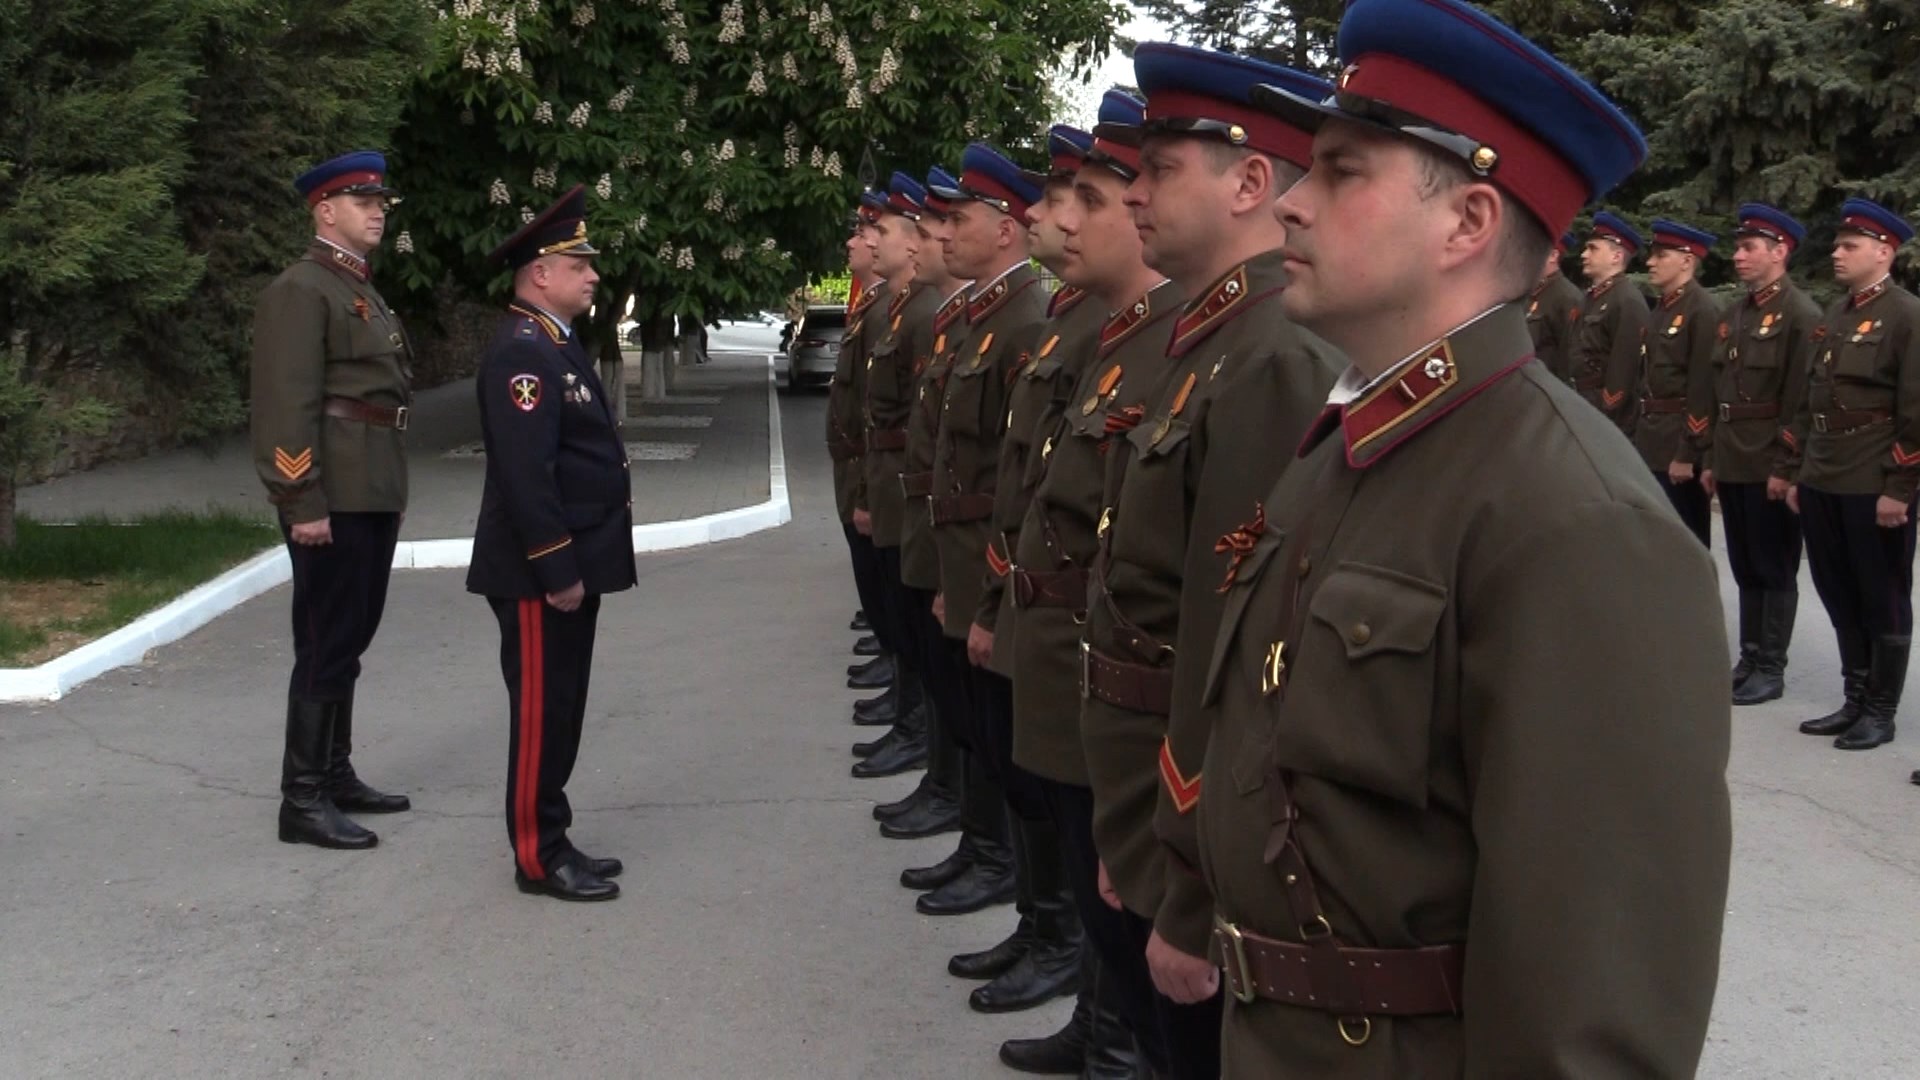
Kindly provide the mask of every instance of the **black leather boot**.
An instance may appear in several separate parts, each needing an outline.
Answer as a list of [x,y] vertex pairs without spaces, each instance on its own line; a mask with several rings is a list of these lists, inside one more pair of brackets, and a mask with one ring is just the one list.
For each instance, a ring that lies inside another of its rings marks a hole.
[[1072,1015],[1061,1029],[1043,1038],[1007,1040],[999,1048],[999,1058],[1008,1068],[1032,1074],[1079,1076],[1084,1070],[1093,1012],[1092,990],[1099,961],[1094,949],[1085,949],[1082,954],[1082,985]]
[[925,767],[928,763],[929,751],[925,721],[926,707],[907,714],[879,742],[884,744],[851,768],[853,777],[863,779],[886,777]]
[[1764,594],[1757,590],[1740,589],[1738,595],[1739,633],[1740,657],[1731,671],[1731,688],[1737,692],[1755,669],[1761,645],[1763,598]]
[[1024,855],[1019,868],[1029,879],[1032,896],[1034,933],[1032,943],[1014,965],[970,995],[969,1004],[975,1011],[987,1013],[1013,1012],[1033,1008],[1079,989],[1083,931],[1067,877],[1058,834],[1051,821],[1014,819],[1016,849]]
[[1120,1009],[1118,981],[1096,968],[1089,1033],[1082,1076],[1085,1080],[1138,1080],[1152,1074],[1136,1045],[1133,1034]]
[[852,722],[858,726],[878,726],[898,723],[902,715],[915,709],[927,697],[916,671],[896,659],[895,676],[886,691],[878,697],[855,703]]
[[1837,710],[1824,716],[1806,720],[1798,726],[1803,734],[1832,737],[1848,730],[1860,717],[1865,694],[1871,657],[1871,649],[1864,636],[1856,631],[1841,631],[1837,635],[1843,679],[1843,705]]
[[881,655],[881,649],[877,636],[869,635],[857,639],[852,649],[854,655],[862,657],[875,657]]
[[960,827],[958,793],[961,750],[946,733],[940,712],[930,697],[923,695],[928,753],[927,770],[913,793],[903,800],[875,807],[874,816],[880,823],[880,835],[894,839],[924,838],[956,830]]
[[1896,729],[1895,719],[1907,674],[1910,646],[1910,635],[1882,635],[1873,640],[1871,667],[1859,720],[1835,741],[1835,748],[1843,750],[1869,750],[1894,741]]
[[847,686],[852,689],[881,689],[890,684],[894,676],[894,662],[891,656],[883,654],[861,664],[852,665],[848,669]]
[[864,610],[858,610],[849,624],[849,630],[859,633],[863,633],[871,630],[871,624]]
[[278,839],[288,843],[306,843],[325,848],[354,850],[375,847],[378,837],[343,815],[327,795],[326,787],[337,704],[289,699],[281,788],[283,796],[278,818]]
[[1008,809],[1001,785],[992,777],[976,752],[966,756],[962,812],[963,831],[972,834],[973,848],[971,860],[959,876],[918,898],[916,908],[921,914],[936,916],[967,914],[1014,899],[1014,871],[1009,839]]
[[1761,617],[1759,645],[1751,672],[1745,681],[1736,686],[1732,699],[1734,706],[1750,706],[1778,699],[1784,694],[1784,672],[1797,610],[1798,591],[1769,591],[1761,595]]
[[960,877],[972,862],[974,845],[971,838],[963,832],[962,836],[953,853],[938,862],[925,867],[909,868],[902,871],[900,881],[903,887],[917,891],[926,892],[937,889]]
[[340,811],[377,814],[410,811],[410,800],[404,795],[389,795],[373,789],[358,778],[351,764],[353,701],[351,692],[346,700],[338,704],[333,726],[326,792]]
[[1011,843],[1015,864],[1015,892],[1014,905],[1018,918],[1015,928],[1009,936],[984,950],[956,955],[949,959],[948,972],[958,978],[985,981],[995,979],[1014,967],[1036,941],[1034,879],[1031,870],[1031,850],[1017,820],[1011,833]]

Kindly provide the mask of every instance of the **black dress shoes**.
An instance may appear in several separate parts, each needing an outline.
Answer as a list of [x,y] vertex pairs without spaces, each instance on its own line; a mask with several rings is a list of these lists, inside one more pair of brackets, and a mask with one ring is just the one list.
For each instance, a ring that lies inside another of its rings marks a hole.
[[864,690],[885,688],[894,681],[894,663],[890,657],[883,655],[864,664],[850,667],[846,686],[852,689]]
[[611,857],[596,858],[574,849],[574,858],[582,867],[595,876],[605,879],[611,879],[620,876],[624,870],[624,865],[620,859]]
[[878,830],[882,836],[891,839],[918,839],[960,830],[959,808],[954,801],[937,794],[905,812],[882,820]]
[[880,655],[882,651],[877,637],[870,635],[858,638],[852,649],[854,655],[864,657],[875,657]]
[[1013,902],[1015,892],[1014,875],[1011,866],[991,864],[973,863],[956,878],[917,899],[915,906],[919,913],[930,916],[945,916],[969,914],[995,905]]
[[960,877],[971,864],[972,860],[964,848],[956,848],[955,852],[939,862],[926,867],[904,869],[899,877],[902,886],[909,889],[924,892],[938,889]]
[[[928,761],[928,749],[924,735],[907,734],[894,741],[893,746],[880,749],[870,756],[854,765],[851,770],[852,777],[863,779],[889,777],[925,767]],[[897,727],[889,731],[889,737],[902,730]]]
[[856,612],[849,625],[849,630],[861,633],[871,630],[871,624],[865,612],[861,610]]
[[411,809],[410,799],[406,795],[386,794],[369,787],[356,776],[351,775],[344,781],[333,781],[329,783],[328,793],[336,807],[344,812],[374,814],[407,812]]
[[964,979],[982,981],[992,980],[1013,968],[1032,946],[1034,941],[1032,920],[1023,916],[1011,935],[987,949],[975,952],[958,954],[950,958],[948,970],[951,975]]
[[610,900],[619,896],[619,885],[591,872],[584,860],[564,860],[548,870],[544,878],[537,880],[528,877],[516,867],[515,876],[517,887],[524,893],[549,896],[563,900],[583,902]]

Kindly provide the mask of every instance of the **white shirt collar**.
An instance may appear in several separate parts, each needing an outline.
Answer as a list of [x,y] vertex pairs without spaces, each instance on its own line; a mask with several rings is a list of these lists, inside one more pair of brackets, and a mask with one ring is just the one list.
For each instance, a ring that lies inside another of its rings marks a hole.
[[1344,371],[1330,391],[1328,405],[1337,407],[1346,405],[1364,396],[1378,386],[1397,376],[1413,361],[1424,358],[1441,342],[1473,325],[1506,304],[1502,303],[1489,308],[1437,338],[1430,340],[1374,378],[1368,380],[1357,367],[1351,366]]

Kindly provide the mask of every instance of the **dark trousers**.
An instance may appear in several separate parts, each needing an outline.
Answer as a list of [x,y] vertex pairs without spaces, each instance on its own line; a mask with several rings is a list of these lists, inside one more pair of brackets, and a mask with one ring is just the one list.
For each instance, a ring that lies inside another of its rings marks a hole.
[[1711,499],[1697,477],[1682,484],[1674,484],[1665,471],[1655,470],[1654,477],[1683,522],[1705,546],[1711,547]]
[[1913,621],[1911,597],[1916,528],[1911,506],[1906,525],[1889,530],[1876,524],[1876,495],[1836,495],[1802,486],[1799,491],[1802,525],[1814,584],[1839,637],[1857,633],[1867,638],[1911,634]]
[[1013,762],[1013,690],[1011,680],[985,668],[969,667],[976,716],[989,770],[1001,781],[1010,809],[1021,819],[1034,821],[1046,819],[1051,812],[1039,778]]
[[1769,500],[1766,482],[1754,483],[1720,483],[1717,488],[1722,514],[1730,570],[1741,592],[1796,592],[1802,552],[1801,524],[1783,500]]
[[1180,1005],[1157,992],[1144,955],[1152,924],[1138,915],[1109,907],[1098,895],[1098,856],[1093,837],[1093,792],[1088,788],[1037,778],[1058,831],[1070,886],[1089,941],[1099,952],[1104,976],[1115,980],[1120,990],[1116,997],[1143,1053],[1158,1075],[1184,1080],[1212,1080],[1220,1075],[1221,995],[1196,1005]]
[[869,610],[870,621],[879,618],[885,621],[885,628],[875,630],[885,647],[891,642],[890,651],[906,658],[917,670],[924,645],[918,641],[919,629],[913,616],[913,600],[901,579],[899,546],[881,547],[872,545],[869,538],[863,537],[873,554],[876,589],[882,609],[878,616]]
[[862,609],[867,615],[874,634],[886,651],[896,653],[898,642],[894,639],[893,628],[888,626],[886,602],[882,589],[882,575],[880,562],[870,538],[861,535],[850,522],[842,524],[848,546],[856,589]]
[[508,693],[511,734],[506,799],[508,832],[517,868],[530,879],[543,879],[551,866],[572,850],[565,833],[573,821],[565,789],[576,761],[588,693],[600,598],[589,594],[575,612],[562,612],[538,598],[488,598],[501,628],[501,667]]
[[332,544],[313,546],[292,543],[290,527],[283,518],[280,525],[291,557],[293,590],[292,617],[295,661],[289,687],[289,698],[318,702],[342,701],[349,698],[361,670],[360,659],[373,640],[383,614],[399,528],[398,512],[337,512],[330,515]]

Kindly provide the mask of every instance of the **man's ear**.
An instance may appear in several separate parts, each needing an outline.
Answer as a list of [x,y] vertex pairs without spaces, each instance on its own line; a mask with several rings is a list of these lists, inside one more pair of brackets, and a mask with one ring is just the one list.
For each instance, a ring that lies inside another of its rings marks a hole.
[[1271,159],[1263,153],[1256,152],[1245,155],[1232,169],[1238,181],[1232,206],[1235,216],[1250,212],[1271,213],[1272,205],[1281,193],[1277,188]]

